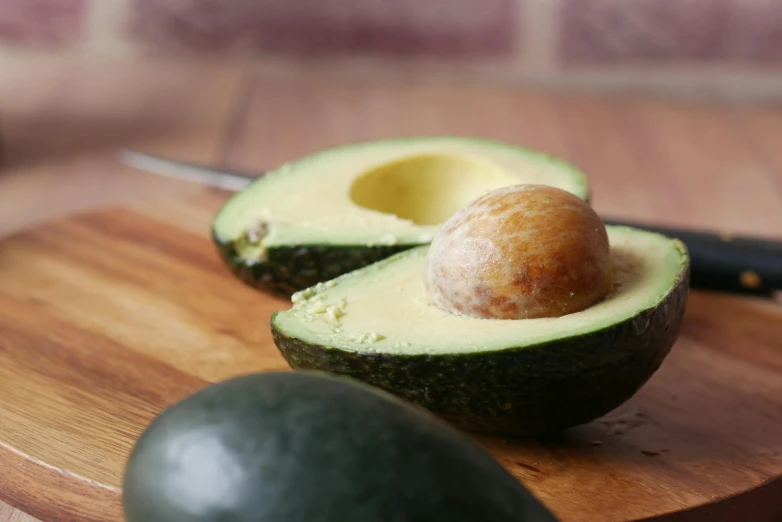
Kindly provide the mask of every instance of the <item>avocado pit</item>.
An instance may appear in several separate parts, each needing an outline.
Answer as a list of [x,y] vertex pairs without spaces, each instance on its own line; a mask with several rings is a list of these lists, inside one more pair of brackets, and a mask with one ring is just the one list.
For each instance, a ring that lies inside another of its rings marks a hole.
[[562,316],[581,311],[601,301],[614,289],[609,242],[604,223],[587,202],[564,190],[546,185],[523,184],[503,187],[474,200],[449,218],[434,239],[428,252],[424,275],[426,291],[433,304],[448,312],[473,318],[514,320]]

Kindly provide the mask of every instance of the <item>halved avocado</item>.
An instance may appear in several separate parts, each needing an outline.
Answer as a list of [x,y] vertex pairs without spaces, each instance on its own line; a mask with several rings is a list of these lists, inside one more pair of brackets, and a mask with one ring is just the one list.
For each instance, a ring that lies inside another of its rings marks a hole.
[[213,221],[212,235],[224,261],[236,276],[252,286],[286,297],[297,291],[338,276],[413,247],[429,243],[445,220],[457,210],[484,193],[502,186],[524,183],[546,184],[564,189],[586,200],[590,196],[587,178],[580,170],[564,161],[509,144],[483,139],[444,136],[390,139],[344,145],[307,156],[272,171],[228,199]]
[[419,247],[295,294],[293,308],[273,314],[271,324],[275,343],[293,369],[318,369],[358,378],[426,408],[466,430],[505,435],[540,436],[587,422],[609,412],[632,396],[660,366],[677,337],[688,297],[689,257],[683,242],[654,233],[627,227],[607,226],[613,267],[614,289],[604,300],[584,310],[557,318],[510,320],[470,318],[452,314],[431,304],[424,289],[423,274],[428,246]]

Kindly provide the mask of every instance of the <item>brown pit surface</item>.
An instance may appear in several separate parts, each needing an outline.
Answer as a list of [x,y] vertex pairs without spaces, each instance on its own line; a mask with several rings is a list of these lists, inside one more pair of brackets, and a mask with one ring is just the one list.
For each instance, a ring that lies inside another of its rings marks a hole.
[[565,190],[543,185],[516,185],[497,189],[479,198],[457,212],[445,222],[429,248],[425,272],[425,285],[431,301],[437,306],[449,312],[469,317],[493,319],[523,319],[561,316],[583,310],[603,299],[613,288],[608,237],[603,222],[587,202]]

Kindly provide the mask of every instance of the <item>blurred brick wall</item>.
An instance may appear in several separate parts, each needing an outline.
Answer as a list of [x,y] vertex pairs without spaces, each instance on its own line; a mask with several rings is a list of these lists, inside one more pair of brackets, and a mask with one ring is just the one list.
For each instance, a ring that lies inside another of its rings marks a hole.
[[770,96],[782,98],[782,1],[776,0],[0,0],[0,58],[44,53],[71,57],[133,59],[189,56],[250,59],[267,64],[315,63],[343,70],[385,74],[413,70],[460,75],[464,78],[590,88],[633,88],[748,97]]

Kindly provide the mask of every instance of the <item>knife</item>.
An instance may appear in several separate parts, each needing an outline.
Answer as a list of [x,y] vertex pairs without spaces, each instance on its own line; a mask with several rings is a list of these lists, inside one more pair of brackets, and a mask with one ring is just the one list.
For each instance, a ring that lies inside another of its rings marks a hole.
[[[662,226],[654,224],[629,221],[604,217],[605,225],[630,226],[655,232],[681,240],[688,247],[691,263],[690,287],[694,289],[775,298],[782,292],[782,241],[750,236],[732,235],[703,230]],[[261,174],[216,169],[191,163],[176,161],[127,149],[119,152],[119,158],[122,163],[143,171],[168,177],[190,181],[232,192],[240,191],[257,179]]]

